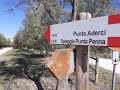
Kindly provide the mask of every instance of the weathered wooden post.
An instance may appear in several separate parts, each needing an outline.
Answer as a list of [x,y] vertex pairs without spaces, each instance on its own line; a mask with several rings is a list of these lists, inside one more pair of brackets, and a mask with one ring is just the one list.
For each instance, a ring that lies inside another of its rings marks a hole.
[[[88,78],[89,72],[89,46],[85,46],[79,45],[80,46],[76,46],[76,90],[88,90],[89,76]],[[81,20],[89,18],[91,18],[91,14],[89,13],[85,13],[87,12],[83,13],[80,13],[79,16],[80,21]]]
[[99,59],[100,58],[96,57],[96,61],[95,70],[95,84],[99,83],[98,82],[98,78],[99,70]]

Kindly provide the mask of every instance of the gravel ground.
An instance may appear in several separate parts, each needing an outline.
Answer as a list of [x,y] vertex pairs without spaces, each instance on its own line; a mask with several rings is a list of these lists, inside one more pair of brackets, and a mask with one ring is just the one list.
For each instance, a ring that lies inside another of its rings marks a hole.
[[35,83],[30,80],[25,78],[15,78],[17,79],[13,79],[9,81],[2,86],[4,86],[3,89],[0,89],[1,90],[37,90],[37,88],[35,84],[33,84]]

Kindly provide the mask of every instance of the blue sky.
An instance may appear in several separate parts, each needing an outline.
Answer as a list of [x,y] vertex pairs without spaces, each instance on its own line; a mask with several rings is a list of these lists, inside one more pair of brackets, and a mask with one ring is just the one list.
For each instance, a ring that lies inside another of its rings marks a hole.
[[7,5],[5,9],[3,6],[5,5],[5,2],[2,2],[6,0],[1,0],[0,3],[0,33],[5,34],[3,35],[7,38],[11,38],[14,37],[16,33],[19,29],[19,27],[22,27],[21,21],[22,23],[22,21],[25,17],[25,15],[23,11],[19,9],[18,9],[13,12],[6,12],[7,8]]
[[19,29],[20,26],[21,28],[22,24],[21,23],[22,21],[25,17],[24,13],[20,11],[18,11],[14,14],[10,13],[4,14],[0,14],[0,33],[5,34],[3,35],[7,38],[12,38],[16,33]]

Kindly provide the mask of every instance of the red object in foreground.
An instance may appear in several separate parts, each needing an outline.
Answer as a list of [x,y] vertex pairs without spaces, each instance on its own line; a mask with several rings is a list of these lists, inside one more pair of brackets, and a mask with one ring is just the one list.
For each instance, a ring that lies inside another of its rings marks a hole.
[[47,31],[45,33],[45,38],[48,42],[49,44],[50,42],[50,26],[48,26]]
[[112,15],[108,16],[108,24],[115,24],[120,23],[120,14],[114,14],[116,15]]

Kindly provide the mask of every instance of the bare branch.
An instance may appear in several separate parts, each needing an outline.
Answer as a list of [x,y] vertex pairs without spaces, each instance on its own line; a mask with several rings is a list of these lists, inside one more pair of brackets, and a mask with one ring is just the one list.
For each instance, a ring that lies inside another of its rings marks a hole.
[[51,10],[47,9],[47,7],[44,2],[43,3],[45,10],[54,22],[54,23],[58,24],[58,20],[57,22],[53,16],[52,17]]
[[101,12],[104,7],[110,3],[110,0],[105,0],[104,2],[99,9],[98,12],[97,12],[92,16],[94,17],[98,15],[99,13],[100,12]]
[[23,0],[21,1],[20,1],[12,8],[10,8],[6,11],[12,12],[10,11],[15,11],[13,10],[19,7],[24,3],[27,1]]

